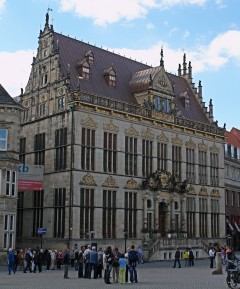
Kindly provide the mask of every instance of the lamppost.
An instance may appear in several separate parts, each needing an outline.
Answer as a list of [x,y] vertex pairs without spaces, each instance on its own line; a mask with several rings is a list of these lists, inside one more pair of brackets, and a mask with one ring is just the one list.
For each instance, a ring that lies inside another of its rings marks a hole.
[[127,251],[127,242],[128,234],[128,230],[125,229],[123,230],[124,234],[124,238],[125,244],[124,242],[125,254]]

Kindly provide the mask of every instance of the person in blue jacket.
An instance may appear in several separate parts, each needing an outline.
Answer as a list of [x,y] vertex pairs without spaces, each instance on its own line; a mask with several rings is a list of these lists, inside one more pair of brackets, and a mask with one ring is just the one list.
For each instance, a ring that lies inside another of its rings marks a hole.
[[15,258],[13,250],[10,248],[9,250],[8,259],[7,257],[8,267],[8,273],[10,276],[12,270],[15,275],[14,265],[15,259]]

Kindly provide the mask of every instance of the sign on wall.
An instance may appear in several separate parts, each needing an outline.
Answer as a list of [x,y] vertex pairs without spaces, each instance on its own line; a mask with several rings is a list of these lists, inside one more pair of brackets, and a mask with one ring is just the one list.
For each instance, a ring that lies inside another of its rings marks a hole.
[[40,165],[34,165],[20,164],[22,165],[18,165],[18,191],[35,190],[42,190],[43,188],[43,174],[44,166]]

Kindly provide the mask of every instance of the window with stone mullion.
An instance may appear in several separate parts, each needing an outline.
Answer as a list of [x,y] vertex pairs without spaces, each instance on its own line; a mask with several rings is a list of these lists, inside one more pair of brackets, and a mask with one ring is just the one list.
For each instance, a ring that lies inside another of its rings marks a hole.
[[116,238],[116,191],[108,190],[103,190],[103,203],[102,224],[102,234],[103,238]]
[[207,153],[204,151],[199,151],[199,183],[203,185],[206,185],[207,183]]
[[196,210],[195,198],[188,197],[186,201],[186,206],[187,224],[187,231],[188,237],[195,237],[196,233],[195,228],[196,228],[195,224]]
[[32,235],[33,237],[37,236],[38,233],[37,232],[38,228],[42,228],[43,226],[43,215],[44,197],[44,191],[42,190],[40,191],[33,191],[33,214]]
[[142,140],[142,175],[145,177],[152,173],[153,169],[153,142],[149,140]]
[[126,230],[128,234],[128,238],[137,238],[137,230],[136,232],[137,226],[137,193],[133,192],[125,192],[125,199],[124,218],[124,230]]
[[186,151],[186,177],[189,183],[194,183],[195,181],[195,153],[194,149],[187,148]]
[[218,160],[218,154],[214,153],[210,153],[210,177],[211,185],[214,186],[218,186],[219,181],[218,172],[219,161]]
[[208,221],[207,216],[208,209],[207,206],[207,199],[205,198],[199,198],[199,234],[201,238],[206,238],[207,236]]
[[66,193],[66,189],[64,188],[57,188],[56,190],[55,188],[54,199],[54,220],[53,237],[56,238],[64,238],[65,234],[65,211]]
[[44,165],[45,161],[45,133],[40,134],[36,135],[35,134],[34,149],[35,161],[35,165]]
[[137,138],[126,136],[125,139],[125,174],[128,175],[132,175],[137,176]]
[[55,147],[56,151],[55,160],[55,171],[65,170],[66,169],[67,155],[67,128],[63,128],[55,131]]
[[95,169],[95,130],[84,128],[82,128],[82,138],[81,157],[81,166],[83,170],[89,170],[94,171]]
[[160,170],[167,170],[167,144],[165,143],[158,143],[157,146],[157,169]]
[[172,175],[175,176],[177,176],[181,181],[181,168],[182,158],[181,147],[179,146],[172,146]]
[[212,237],[214,238],[219,237],[219,201],[215,199],[211,199],[211,223]]
[[103,157],[104,161],[103,162],[103,168],[104,172],[111,173],[116,173],[117,169],[117,135],[112,133],[104,132],[104,142],[103,147],[104,145],[103,154],[104,154]]
[[80,238],[90,238],[91,231],[94,231],[94,189],[91,189],[81,188],[80,193],[80,215],[79,226],[80,226],[79,230],[80,234]]

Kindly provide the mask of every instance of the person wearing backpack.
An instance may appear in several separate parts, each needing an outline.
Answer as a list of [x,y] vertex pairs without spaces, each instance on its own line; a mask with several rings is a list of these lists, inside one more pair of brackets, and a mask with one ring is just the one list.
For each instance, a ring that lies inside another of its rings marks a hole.
[[130,251],[128,253],[129,270],[130,272],[130,282],[133,283],[133,282],[138,283],[137,272],[138,257],[138,253],[135,249],[135,247],[136,246],[132,245]]
[[113,251],[114,258],[113,261],[113,272],[112,270],[113,283],[118,283],[119,281],[119,259],[121,255],[121,253],[120,253],[118,248],[116,246]]
[[194,255],[192,250],[190,248],[188,253],[189,255],[189,266],[194,266]]

